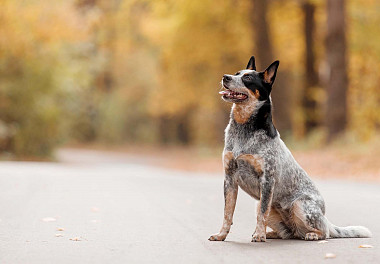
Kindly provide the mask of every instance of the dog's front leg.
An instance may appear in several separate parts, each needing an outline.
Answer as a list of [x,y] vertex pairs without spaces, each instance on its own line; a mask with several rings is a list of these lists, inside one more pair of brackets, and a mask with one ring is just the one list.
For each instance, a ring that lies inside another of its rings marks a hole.
[[[260,180],[260,200],[257,209],[257,222],[256,229],[252,237],[252,242],[266,242],[266,223],[271,207],[274,185],[275,181],[273,175],[270,175],[270,173],[264,172]],[[273,168],[271,171],[274,172]]]
[[233,216],[235,208],[238,190],[238,186],[235,179],[234,179],[233,175],[236,169],[236,162],[232,153],[233,152],[225,152],[223,156],[223,160],[225,172],[224,189],[224,197],[225,201],[224,214],[224,218],[222,227],[219,233],[210,236],[209,241],[224,241],[228,234],[233,220]]

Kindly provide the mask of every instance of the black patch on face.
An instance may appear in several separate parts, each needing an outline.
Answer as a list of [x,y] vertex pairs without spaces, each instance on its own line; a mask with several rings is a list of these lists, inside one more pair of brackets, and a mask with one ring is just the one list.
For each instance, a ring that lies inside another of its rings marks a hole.
[[[277,131],[272,121],[272,103],[270,97],[272,87],[276,74],[279,63],[278,61],[274,61],[264,72],[255,72],[247,73],[242,76],[242,81],[246,88],[250,90],[254,93],[258,90],[260,96],[257,100],[264,101],[264,103],[255,115],[251,116],[247,123],[242,124],[238,123],[234,120],[231,111],[231,117],[233,121],[233,125],[241,127],[243,131],[248,135],[245,136],[252,136],[254,132],[260,130],[264,130],[269,137],[274,138],[277,136]],[[265,82],[264,79],[265,74],[271,73],[273,70],[274,74],[271,83]],[[253,62],[254,64],[254,57]]]
[[262,73],[256,72],[251,72],[253,73],[249,73],[245,74],[241,77],[245,87],[255,93],[256,90],[258,90],[260,95],[259,100],[262,101],[268,99],[271,91],[271,86],[263,82]]

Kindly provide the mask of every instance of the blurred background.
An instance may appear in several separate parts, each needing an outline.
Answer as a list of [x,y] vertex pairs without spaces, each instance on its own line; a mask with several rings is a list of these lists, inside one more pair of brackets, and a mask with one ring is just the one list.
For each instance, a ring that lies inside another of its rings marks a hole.
[[217,1],[203,0],[60,0],[50,1],[34,0],[24,1],[0,0],[0,157],[4,160],[57,160],[66,148],[87,148],[125,152],[150,158],[153,163],[183,169],[221,171],[220,154],[223,147],[223,135],[231,106],[221,100],[218,94],[223,73],[233,73],[245,67],[251,55],[255,55],[259,71],[263,70],[274,60],[281,60],[278,76],[273,89],[274,121],[283,138],[302,165],[316,175],[328,177],[351,177],[361,180],[380,179],[380,138],[379,134],[380,120],[380,44],[380,2],[376,0],[226,0]]

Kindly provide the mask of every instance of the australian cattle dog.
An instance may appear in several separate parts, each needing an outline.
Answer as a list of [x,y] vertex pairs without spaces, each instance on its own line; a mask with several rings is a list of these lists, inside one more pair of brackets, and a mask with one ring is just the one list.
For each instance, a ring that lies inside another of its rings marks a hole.
[[[258,200],[256,229],[252,237],[252,242],[265,242],[267,238],[279,238],[284,239],[295,238],[307,240],[316,240],[329,238],[370,237],[371,233],[367,228],[360,226],[339,227],[331,224],[325,216],[325,204],[323,198],[307,174],[295,160],[281,138],[272,121],[271,90],[276,77],[279,61],[275,61],[264,71],[256,71],[255,60],[252,56],[246,69],[240,71],[233,75],[227,74],[223,76],[222,83],[224,89],[220,93],[224,101],[232,103],[232,107],[229,123],[225,131],[225,145],[223,153],[223,162],[225,174],[224,185],[224,193],[225,201],[223,225],[219,233],[212,235],[208,240],[215,241],[222,241],[226,239],[231,227],[239,186],[252,197]],[[268,225],[273,231],[265,233]]]

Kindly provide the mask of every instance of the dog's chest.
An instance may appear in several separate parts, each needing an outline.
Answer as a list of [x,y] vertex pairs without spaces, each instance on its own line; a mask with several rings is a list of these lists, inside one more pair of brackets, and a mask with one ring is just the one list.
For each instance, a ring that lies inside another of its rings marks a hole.
[[252,148],[249,143],[251,143],[248,141],[250,140],[237,138],[233,140],[232,151],[234,154],[235,158],[241,155],[246,154],[254,154],[255,148]]
[[[258,163],[248,158],[249,159],[241,158],[236,159],[237,168],[235,172],[234,177],[236,181],[241,188],[243,190],[247,193],[254,198],[259,200],[260,194],[260,178],[262,175],[262,171],[258,171],[254,164],[258,165]],[[258,155],[252,155],[252,157],[256,156]]]
[[235,158],[241,155],[246,154],[257,154],[262,147],[264,145],[260,143],[261,137],[261,133],[250,133],[250,131],[246,131],[229,125],[226,129],[225,145],[225,149],[233,152]]
[[[242,155],[246,154],[250,154],[260,158],[261,153],[265,153],[265,148],[267,147],[267,143],[268,139],[264,131],[259,131],[254,133],[240,129],[234,126],[229,126],[226,128],[225,149],[229,151],[232,151],[235,159]],[[238,167],[234,175],[234,177],[238,184],[241,188],[243,190],[251,196],[256,199],[260,200],[260,175],[253,166],[249,163],[238,159],[237,164]]]
[[259,177],[253,173],[239,172],[239,167],[237,173],[234,175],[239,187],[252,197],[258,200],[260,199],[260,184]]

